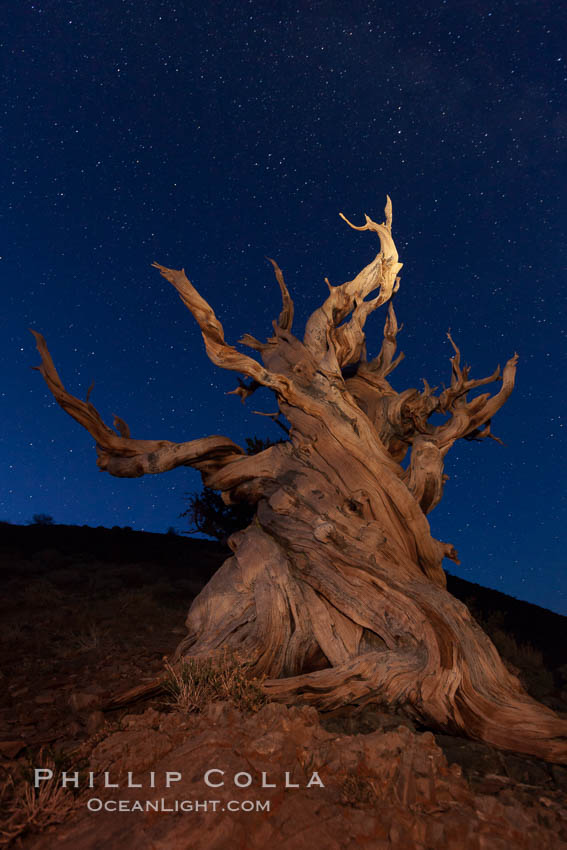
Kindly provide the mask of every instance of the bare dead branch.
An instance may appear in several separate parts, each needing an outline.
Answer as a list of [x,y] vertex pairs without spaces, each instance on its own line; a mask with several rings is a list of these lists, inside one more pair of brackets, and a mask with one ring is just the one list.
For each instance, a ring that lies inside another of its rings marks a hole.
[[221,436],[211,436],[179,444],[166,440],[143,440],[131,438],[129,428],[123,420],[115,416],[114,421],[119,431],[119,435],[106,425],[95,407],[89,402],[84,402],[69,393],[65,388],[56,369],[43,336],[32,330],[43,363],[37,369],[41,373],[58,404],[93,436],[97,445],[97,465],[111,474],[120,477],[138,477],[145,474],[163,472],[185,464],[198,468],[207,463],[220,467],[244,455],[244,450],[228,438]]
[[[391,234],[392,211],[391,202],[388,196],[385,210],[386,220],[380,225],[365,215],[366,223],[361,226],[355,226],[341,213],[341,217],[355,230],[368,230],[378,233],[382,251],[353,280],[333,288],[326,279],[330,293],[324,304],[313,313],[307,323],[303,342],[320,362],[325,362],[325,366],[330,372],[360,360],[364,344],[363,328],[369,314],[390,299],[399,286],[398,273],[403,266],[398,261],[398,253]],[[365,300],[374,290],[379,290],[378,295],[369,300]],[[340,324],[352,312],[351,320],[344,325]],[[332,347],[334,356],[327,354]]]
[[269,343],[265,342],[262,342],[246,332],[239,341],[239,343],[255,350],[262,352],[269,347]]
[[505,445],[502,440],[491,433],[490,420],[481,428],[478,428],[468,434],[464,435],[464,439],[471,441],[481,441],[486,438],[490,438],[501,445]]
[[121,436],[128,438],[130,437],[130,431],[129,427],[125,421],[116,415],[114,415],[113,420],[114,427],[117,429]]
[[403,326],[398,326],[397,319],[392,301],[390,301],[386,320],[384,328],[383,341],[379,355],[369,363],[369,369],[384,378],[388,376],[399,364],[404,358],[404,354],[401,352],[395,360],[393,359],[397,346],[397,335],[401,330]]
[[280,419],[281,414],[278,410],[274,413],[268,413],[255,410],[251,412],[255,413],[254,414],[266,417],[272,419],[276,425],[277,425],[289,436],[290,431]]
[[208,356],[214,364],[223,368],[239,372],[255,380],[260,384],[282,392],[289,382],[284,376],[272,374],[251,357],[240,352],[225,341],[223,327],[210,306],[197,291],[186,277],[184,270],[173,270],[154,262],[152,265],[159,270],[163,277],[171,283],[178,292],[183,302],[188,308],[196,320],[201,330]]
[[227,393],[227,395],[237,395],[241,398],[241,402],[244,404],[247,398],[251,396],[256,390],[260,388],[261,384],[254,380],[253,380],[248,384],[240,378],[238,378],[239,387]]
[[284,280],[283,274],[276,261],[269,257],[266,257],[273,266],[275,274],[282,296],[282,310],[279,316],[277,324],[283,330],[291,331],[294,313],[294,305]]
[[[41,365],[34,368],[40,371],[55,399],[64,410],[90,432],[99,445],[106,447],[108,451],[120,451],[126,447],[125,437],[117,435],[110,427],[105,424],[95,407],[88,401],[82,401],[67,392],[56,369],[44,338],[42,334],[30,329],[35,338],[37,347],[42,359]],[[139,445],[139,451],[150,451],[163,445],[167,441],[132,441]],[[136,449],[132,448],[130,454],[137,453]],[[87,398],[90,394],[91,385]]]
[[[510,396],[514,386],[518,355],[514,354],[506,363],[502,376],[502,386],[496,395],[483,394],[466,403],[466,393],[469,389],[489,382],[499,378],[499,369],[490,377],[476,381],[463,381],[459,387],[458,382],[453,389],[459,394],[450,405],[451,417],[448,422],[434,429],[435,433],[440,445],[448,443],[476,432],[489,422]],[[442,393],[443,404],[447,404],[445,400]],[[465,386],[469,388],[461,392]],[[484,436],[490,436],[489,432]]]
[[469,380],[470,367],[466,366],[461,369],[460,364],[460,351],[453,339],[449,331],[447,336],[455,351],[455,355],[451,359],[452,368],[451,385],[440,394],[438,401],[438,408],[439,412],[446,412],[452,409],[458,400],[462,404],[466,402],[466,396],[469,391],[483,385],[494,382],[500,378],[500,367],[498,366],[492,375],[481,379]]

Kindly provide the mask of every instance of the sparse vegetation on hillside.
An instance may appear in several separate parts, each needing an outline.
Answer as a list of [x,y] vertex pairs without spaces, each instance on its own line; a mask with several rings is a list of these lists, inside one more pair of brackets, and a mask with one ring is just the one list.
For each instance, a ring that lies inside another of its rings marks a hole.
[[513,673],[517,675],[530,694],[539,699],[545,701],[554,690],[554,677],[552,672],[546,668],[543,653],[527,641],[522,641],[505,628],[506,612],[496,610],[483,612],[475,605],[474,600],[467,600],[469,607],[479,624],[489,636],[509,668]]
[[29,524],[38,525],[54,525],[54,519],[51,515],[44,513],[37,513],[33,515],[31,522],[29,520]]

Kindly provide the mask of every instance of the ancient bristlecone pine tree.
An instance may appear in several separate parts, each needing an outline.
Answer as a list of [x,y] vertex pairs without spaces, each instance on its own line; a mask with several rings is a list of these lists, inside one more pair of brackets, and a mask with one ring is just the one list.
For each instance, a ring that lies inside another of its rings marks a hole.
[[[450,386],[437,395],[429,386],[397,392],[387,380],[403,356],[395,356],[398,326],[391,300],[399,285],[400,264],[391,231],[392,215],[389,198],[382,225],[370,219],[355,229],[376,232],[382,250],[353,280],[330,288],[326,300],[308,319],[302,340],[292,333],[293,304],[278,265],[272,261],[284,304],[272,336],[264,343],[246,334],[240,342],[258,352],[261,362],[228,344],[216,315],[183,272],[153,264],[177,291],[199,325],[210,361],[244,376],[235,392],[244,400],[260,386],[272,389],[280,411],[290,423],[290,440],[251,456],[225,436],[210,436],[183,443],[131,438],[127,424],[115,417],[116,433],[104,423],[93,405],[69,395],[60,380],[42,335],[34,333],[42,359],[40,370],[57,402],[95,437],[99,467],[116,476],[133,477],[162,472],[184,465],[199,469],[205,485],[220,490],[227,503],[243,500],[256,504],[255,522],[230,538],[231,555],[192,604],[186,622],[188,634],[177,649],[177,659],[210,655],[222,648],[233,649],[257,674],[266,676],[265,689],[271,699],[309,703],[321,709],[371,702],[398,707],[433,727],[459,732],[494,745],[560,762],[567,762],[567,723],[527,695],[464,605],[447,593],[442,558],[458,559],[452,545],[433,539],[426,516],[439,503],[445,483],[444,458],[456,440],[490,437],[490,421],[513,391],[517,355],[487,378],[472,380],[455,343]],[[375,359],[367,360],[364,327],[370,313],[389,302],[381,351]],[[500,391],[468,397],[471,390],[501,379]],[[446,422],[435,426],[428,421],[433,412],[445,414]],[[401,466],[409,450],[409,465]]]

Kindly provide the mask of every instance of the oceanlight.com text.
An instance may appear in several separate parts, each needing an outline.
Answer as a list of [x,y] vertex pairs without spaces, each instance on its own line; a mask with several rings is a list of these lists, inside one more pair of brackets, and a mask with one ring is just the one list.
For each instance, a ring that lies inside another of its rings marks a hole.
[[227,801],[213,800],[167,800],[163,798],[148,800],[117,800],[113,799],[105,800],[98,798],[90,798],[85,805],[90,812],[180,812],[187,813],[210,812],[270,812],[270,801],[250,800],[231,800]]

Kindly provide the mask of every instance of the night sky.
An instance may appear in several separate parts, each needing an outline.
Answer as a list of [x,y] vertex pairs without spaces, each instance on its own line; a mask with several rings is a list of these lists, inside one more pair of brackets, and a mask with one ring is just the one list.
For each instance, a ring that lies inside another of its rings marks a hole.
[[[565,9],[556,0],[409,2],[159,2],[155,0],[19,0],[4,5],[3,43],[2,246],[3,329],[0,337],[2,424],[0,520],[23,524],[36,513],[50,513],[58,523],[118,526],[154,531],[183,527],[184,494],[201,488],[199,473],[187,468],[134,480],[113,478],[97,469],[92,437],[57,406],[33,365],[40,363],[29,328],[43,332],[67,390],[83,398],[94,379],[91,400],[108,423],[115,412],[129,424],[134,437],[182,441],[222,433],[243,445],[246,436],[280,438],[279,428],[252,410],[275,411],[274,399],[263,389],[244,405],[226,393],[236,386],[236,375],[209,364],[198,327],[172,287],[149,264],[181,267],[215,310],[232,344],[246,332],[265,340],[280,309],[280,297],[266,254],[278,260],[296,304],[296,333],[327,294],[325,275],[334,285],[352,278],[378,251],[377,235],[349,230],[338,213],[361,225],[365,213],[382,222],[386,193],[393,199],[394,235],[404,267],[395,309],[404,328],[397,341],[407,357],[391,378],[395,389],[450,382],[449,328],[475,378],[486,376],[518,350],[520,358],[515,392],[491,425],[504,444],[459,442],[447,456],[445,500],[430,516],[434,536],[456,545],[463,563],[449,568],[462,577],[567,614],[565,558],[565,326],[567,67]],[[366,324],[370,357],[379,351],[385,312],[376,311]]]

